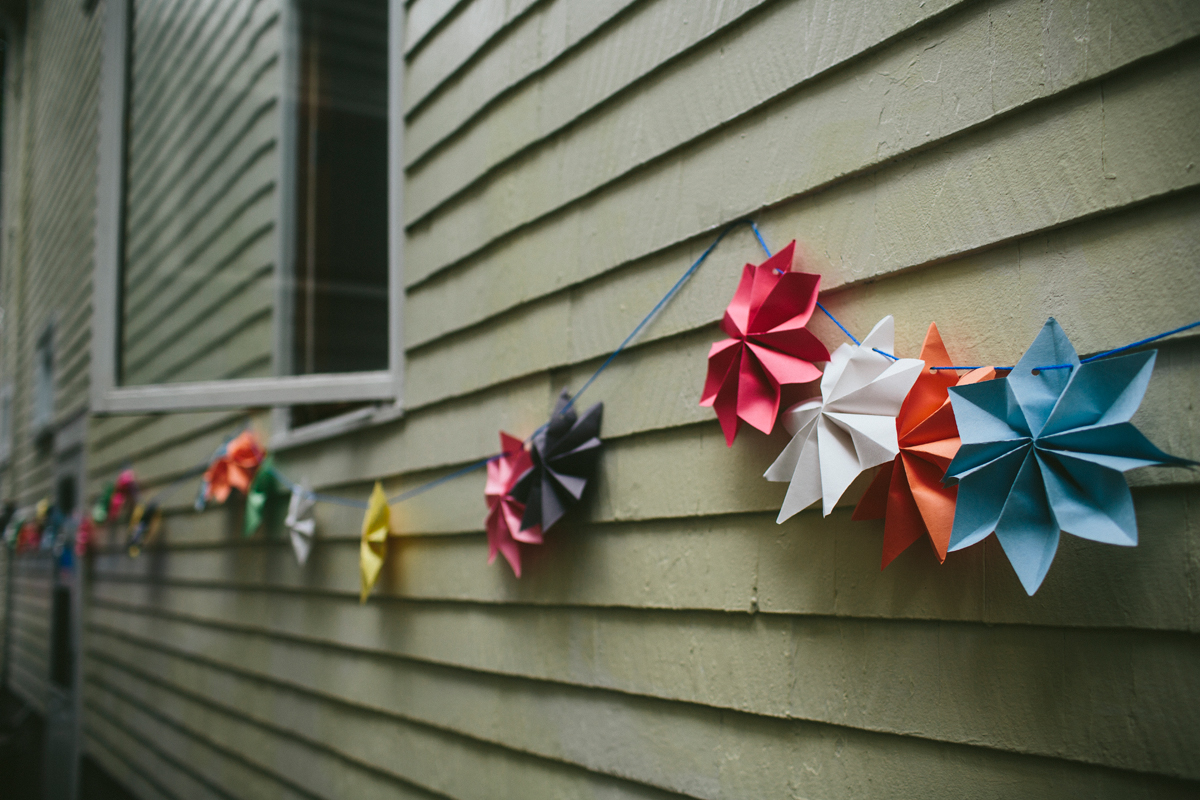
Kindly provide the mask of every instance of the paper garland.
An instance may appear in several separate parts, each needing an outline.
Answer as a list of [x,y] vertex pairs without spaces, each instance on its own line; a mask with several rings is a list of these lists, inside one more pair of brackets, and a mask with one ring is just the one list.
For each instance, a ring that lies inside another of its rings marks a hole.
[[[769,434],[779,416],[782,386],[821,379],[821,397],[794,405],[783,414],[792,439],[764,476],[789,484],[777,521],[782,522],[819,498],[827,516],[857,476],[874,466],[882,466],[852,515],[856,519],[884,518],[883,568],[920,537],[928,536],[939,559],[995,533],[1029,595],[1045,579],[1062,531],[1108,543],[1134,545],[1138,541],[1132,499],[1121,473],[1136,466],[1192,464],[1158,450],[1128,422],[1140,403],[1153,368],[1154,351],[1116,358],[1109,356],[1200,325],[1193,323],[1081,361],[1053,318],[1008,378],[995,379],[997,369],[953,367],[935,326],[930,326],[920,359],[898,358],[891,354],[894,322],[886,316],[863,342],[841,346],[831,355],[806,327],[817,304],[820,276],[791,272],[794,243],[760,265],[747,264],[721,326],[730,337],[712,346],[701,404],[714,407],[728,446],[732,445],[742,420]],[[521,573],[519,542],[534,544],[581,498],[599,459],[601,403],[579,418],[565,389],[550,421],[525,444],[501,432],[503,452],[400,494],[394,503],[487,465],[489,565],[502,553],[518,577]],[[208,498],[224,502],[235,488],[247,494],[245,534],[255,532],[283,493],[280,481],[292,489],[286,521],[298,562],[305,564],[315,532],[313,505],[320,499],[355,505],[349,498],[322,497],[280,476],[253,433],[246,431],[229,442],[207,466],[197,508]],[[361,601],[366,600],[381,571],[391,524],[388,500],[377,481],[366,508],[360,549]],[[114,518],[137,496],[132,471],[126,470],[101,493],[92,513],[97,521]],[[582,387],[583,392],[689,278],[735,224],[727,227]],[[130,523],[130,550],[151,538],[161,516],[156,506],[136,503]],[[40,523],[12,525],[18,543],[31,541]],[[81,524],[76,546],[86,550],[90,529]],[[57,528],[52,520],[44,525],[43,539]],[[824,374],[813,362],[828,362]],[[959,379],[953,370],[973,370]]]
[[812,362],[829,360],[828,349],[805,327],[816,307],[820,276],[792,271],[795,241],[758,266],[746,264],[738,288],[724,315],[721,328],[730,337],[712,345],[708,357],[708,370],[700,405],[714,407],[729,446],[733,444],[741,419],[766,434],[773,430],[779,410],[782,385],[806,383],[820,377],[821,371]]
[[[970,384],[997,377],[994,368],[979,368],[959,378],[953,370],[923,369],[905,400],[895,421],[899,452],[892,462],[882,466],[855,509],[852,520],[885,519],[881,569],[924,535],[929,539],[940,562],[945,560],[953,524],[957,487],[942,485],[946,470],[959,447],[959,435],[948,391],[951,386]],[[949,356],[935,324],[930,324],[920,355],[926,366],[948,368],[954,363]]]
[[603,403],[596,403],[580,417],[569,407],[570,395],[564,388],[548,424],[534,435],[530,443],[531,466],[517,480],[510,492],[513,499],[525,505],[520,529],[526,531],[538,528],[545,533],[564,515],[567,509],[579,502],[596,466],[602,442],[598,437],[603,409]]
[[843,343],[833,354],[821,382],[821,398],[802,402],[788,409],[784,416],[785,426],[793,438],[763,476],[769,481],[790,483],[776,522],[783,522],[817,500],[822,500],[824,516],[828,516],[851,483],[865,470],[892,460],[898,451],[895,417],[925,363],[916,359],[890,360],[875,350],[893,351],[894,321],[890,315],[882,319],[858,347]]
[[[994,532],[1027,593],[1032,595],[1043,581],[1056,552],[1061,531],[1103,543],[1130,546],[1137,544],[1137,529],[1131,493],[1121,472],[1142,466],[1191,463],[1164,453],[1148,441],[1129,421],[1140,404],[1154,367],[1156,352],[1144,352],[1083,364],[1057,322],[1052,317],[1006,379],[949,389],[951,400],[962,435],[962,446],[947,470],[947,477],[959,481],[959,498],[949,550],[956,551],[980,541]],[[1060,364],[1063,368],[1037,369]]]

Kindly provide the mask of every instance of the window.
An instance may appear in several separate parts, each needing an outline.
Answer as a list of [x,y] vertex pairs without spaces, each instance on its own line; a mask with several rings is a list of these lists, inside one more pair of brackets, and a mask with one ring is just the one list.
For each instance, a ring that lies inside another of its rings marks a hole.
[[269,4],[208,3],[177,5],[157,0],[120,0],[106,5],[102,90],[93,355],[93,411],[115,413],[246,406],[399,402],[402,373],[400,330],[402,283],[400,45],[403,0],[280,0],[280,14]]

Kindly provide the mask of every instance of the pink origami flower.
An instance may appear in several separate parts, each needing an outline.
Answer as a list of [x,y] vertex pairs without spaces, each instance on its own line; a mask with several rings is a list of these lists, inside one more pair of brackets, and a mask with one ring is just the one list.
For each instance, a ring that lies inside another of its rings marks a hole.
[[116,520],[127,501],[132,505],[138,495],[138,487],[134,471],[127,468],[120,472],[115,482],[108,512],[108,519]]
[[517,577],[521,576],[520,553],[518,543],[541,544],[543,540],[539,525],[521,531],[521,522],[526,506],[512,498],[509,493],[520,477],[532,467],[532,459],[520,440],[501,431],[500,438],[503,455],[487,463],[487,481],[485,487],[485,496],[489,510],[486,520],[486,528],[489,545],[489,564],[493,563],[498,552],[503,554]]
[[731,337],[714,344],[710,350],[707,375],[700,406],[713,406],[730,447],[739,429],[739,418],[765,433],[771,433],[778,415],[782,385],[805,383],[819,378],[822,373],[812,362],[829,361],[830,355],[826,347],[805,327],[816,307],[820,275],[791,271],[795,247],[795,241],[758,266],[747,264],[733,299],[727,308],[721,327]]

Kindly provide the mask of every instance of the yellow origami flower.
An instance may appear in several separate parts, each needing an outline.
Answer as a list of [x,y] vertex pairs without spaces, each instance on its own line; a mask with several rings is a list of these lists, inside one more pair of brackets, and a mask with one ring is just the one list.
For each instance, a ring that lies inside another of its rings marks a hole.
[[361,590],[360,602],[365,603],[377,580],[384,561],[390,524],[390,515],[386,496],[380,483],[376,482],[368,503],[367,511],[363,522],[360,552]]

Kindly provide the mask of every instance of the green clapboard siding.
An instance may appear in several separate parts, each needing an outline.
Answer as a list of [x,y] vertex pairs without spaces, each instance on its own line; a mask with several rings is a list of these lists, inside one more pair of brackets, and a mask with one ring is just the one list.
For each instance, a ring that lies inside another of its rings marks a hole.
[[[707,351],[745,262],[763,258],[751,233],[735,231],[581,402],[605,401],[604,454],[587,504],[524,556],[525,578],[486,560],[482,471],[395,506],[387,562],[372,600],[358,603],[359,509],[319,505],[318,543],[302,569],[281,536],[241,537],[242,499],[195,513],[193,481],[169,498],[161,542],[134,560],[112,541],[91,559],[85,635],[85,750],[140,797],[457,798],[1184,798],[1200,793],[1200,634],[1198,473],[1172,468],[1130,473],[1142,542],[1129,550],[1066,537],[1042,589],[1027,598],[994,539],[938,562],[920,542],[881,573],[882,524],[852,522],[850,499],[825,519],[814,509],[775,525],[784,487],[760,479],[787,439],[746,430],[728,449],[711,410],[697,407]],[[807,268],[823,273],[823,301],[855,333],[894,313],[899,353],[914,355],[933,320],[959,363],[1013,364],[1050,315],[1087,355],[1200,318],[1200,46],[1200,5],[1184,0],[948,0],[882,4],[853,0],[410,0],[405,38],[405,417],[278,452],[280,468],[324,491],[364,499],[377,479],[393,495],[495,452],[498,429],[525,436],[541,423],[563,385],[577,389],[729,221],[752,215],[774,248],[798,238]],[[132,74],[126,369],[141,382],[264,373],[269,369],[282,36],[278,0],[136,0],[134,37],[145,49]],[[148,492],[170,484],[246,423],[270,433],[269,414],[231,411],[91,419],[87,430],[90,492],[131,462]],[[1165,341],[1136,424],[1163,449],[1200,461],[1200,338]],[[44,685],[49,565],[31,557],[15,565],[11,683],[36,703]],[[70,73],[76,116],[94,121],[95,28],[49,36],[51,15],[35,2],[28,41]],[[78,247],[90,270],[91,176],[30,209],[29,231],[58,226],[42,247]],[[89,289],[81,284],[62,303],[67,385],[86,388]],[[30,502],[49,482],[50,468],[28,445],[6,475]],[[94,153],[75,139],[55,146],[94,171]],[[55,278],[27,271],[23,291],[51,296]],[[33,342],[4,343],[4,357],[28,364]],[[832,347],[844,338],[827,318],[812,327]],[[94,49],[59,55],[74,35]]]

